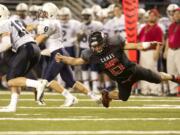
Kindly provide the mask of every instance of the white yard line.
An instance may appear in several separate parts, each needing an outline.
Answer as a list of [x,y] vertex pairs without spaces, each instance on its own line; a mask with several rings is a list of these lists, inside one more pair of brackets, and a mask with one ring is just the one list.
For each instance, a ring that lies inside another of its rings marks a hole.
[[8,120],[13,121],[175,121],[180,120],[180,118],[79,118],[81,117],[75,118],[12,118],[8,117],[10,118],[6,117],[8,118],[0,118],[0,121]]
[[1,135],[25,135],[23,134],[28,135],[75,135],[79,134],[83,135],[90,134],[95,135],[108,134],[106,135],[113,134],[135,134],[139,135],[150,134],[160,134],[164,135],[171,134],[180,134],[180,131],[137,131],[133,130],[125,131],[118,131],[106,130],[108,131],[104,130],[106,131],[8,131],[0,132]]
[[[133,100],[135,99],[131,99],[126,102],[180,102],[180,99],[171,99],[173,100],[169,99],[165,100],[166,99],[159,99],[155,100],[151,99],[153,100],[147,99],[148,100],[144,99],[143,100],[141,99],[137,99]],[[64,101],[64,99],[60,99],[50,98],[45,99],[47,98],[43,99],[46,101],[50,101],[54,102],[59,101]],[[32,98],[26,98],[22,99],[18,99],[21,101],[34,101],[34,99]],[[89,99],[77,99],[80,101],[91,102],[95,102],[93,100]],[[1,98],[0,101],[8,101],[11,99],[7,98]],[[113,100],[113,102],[121,102],[123,101],[117,100]]]
[[[180,97],[172,97],[158,96],[135,96],[133,95],[129,98],[133,99],[134,98],[138,98],[142,99],[140,98],[152,99],[167,98],[176,99],[180,99]],[[35,94],[31,91],[23,91],[22,90],[21,95],[33,95]],[[59,93],[53,92],[45,92],[45,95],[61,95]],[[86,97],[86,95],[82,93],[72,93],[73,95]],[[10,91],[0,91],[0,94],[10,95]]]
[[14,114],[17,116],[39,116],[44,114]]
[[[112,107],[107,108],[109,109],[180,109],[180,106],[176,105],[162,106],[158,105],[160,106],[124,106]],[[42,106],[34,107],[20,106],[17,108],[22,109],[78,109],[82,110],[87,109],[108,109],[103,107],[102,106],[94,107],[81,106],[77,107],[52,107]]]

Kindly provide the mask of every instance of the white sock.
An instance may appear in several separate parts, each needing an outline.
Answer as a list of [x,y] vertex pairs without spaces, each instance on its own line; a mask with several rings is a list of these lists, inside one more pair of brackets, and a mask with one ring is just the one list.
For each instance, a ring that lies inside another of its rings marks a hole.
[[91,77],[92,83],[92,90],[97,91],[98,89],[98,73],[95,71],[91,71],[91,75],[90,73]]
[[83,83],[85,87],[89,90],[90,90],[90,82],[88,81],[84,81]]
[[97,95],[96,95],[91,91],[89,91],[87,95],[92,99],[95,100],[97,99]]
[[83,83],[87,89],[90,89],[89,76],[89,72],[87,71],[82,71],[82,77]]
[[73,98],[73,95],[67,90],[65,88],[61,94],[66,98]]
[[111,86],[111,82],[109,81],[105,81],[105,88],[107,88]]
[[37,87],[39,84],[40,83],[36,80],[28,79],[26,79],[26,86],[29,87],[37,88]]
[[92,91],[88,91],[87,95],[90,97],[91,96],[93,92]]
[[19,94],[15,93],[12,93],[11,96],[11,98],[9,106],[16,108],[19,97]]
[[89,91],[87,95],[90,97],[94,96],[95,95],[93,91]]
[[98,91],[99,82],[97,81],[93,81],[92,84],[92,90],[97,91]]

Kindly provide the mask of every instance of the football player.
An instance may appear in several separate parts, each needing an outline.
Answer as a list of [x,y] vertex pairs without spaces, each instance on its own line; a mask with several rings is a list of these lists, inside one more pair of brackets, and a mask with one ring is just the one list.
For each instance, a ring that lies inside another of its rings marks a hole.
[[162,72],[157,73],[152,71],[149,69],[144,68],[130,61],[127,57],[124,52],[124,49],[147,49],[154,45],[158,45],[162,43],[156,42],[147,42],[137,43],[136,45],[133,43],[125,43],[125,42],[121,37],[117,37],[117,41],[118,45],[110,44],[109,43],[107,39],[105,38],[104,33],[97,31],[98,32],[93,32],[89,37],[89,43],[90,49],[87,49],[83,51],[81,56],[80,58],[76,58],[64,56],[57,54],[55,58],[57,62],[63,62],[72,65],[79,65],[89,63],[93,63],[98,65],[110,78],[118,83],[118,91],[111,91],[109,92],[104,90],[102,93],[102,103],[105,107],[109,107],[109,104],[112,99],[117,100],[127,101],[131,93],[131,88],[134,83],[140,80],[144,80],[153,83],[160,83],[161,81],[165,81],[170,80],[176,82],[180,82],[180,77],[178,76],[172,75]]
[[[85,88],[85,86],[79,82],[75,80],[73,76],[71,67],[69,65],[62,63],[57,63],[54,58],[57,52],[63,55],[68,55],[68,54],[64,48],[62,42],[62,29],[60,24],[58,20],[56,19],[58,10],[57,6],[54,4],[49,2],[44,4],[40,13],[40,17],[44,20],[43,21],[39,23],[38,28],[37,26],[38,35],[36,38],[37,43],[39,44],[44,41],[46,47],[47,48],[40,53],[42,54],[49,54],[50,58],[49,57],[48,65],[43,76],[43,79],[48,80],[46,81],[51,82],[47,85],[50,89],[56,87],[51,83],[56,76],[60,73],[62,80],[70,87],[83,93],[87,94],[91,98],[94,100],[99,100],[99,97],[95,96],[92,92]],[[62,106],[66,107],[70,106],[76,103],[78,99],[74,96],[70,96],[70,94],[67,90],[63,89],[63,91],[60,91],[62,94],[66,99],[65,104]]]
[[[88,36],[91,32],[99,30],[100,31],[104,30],[103,29],[103,24],[101,22],[93,20],[93,14],[91,9],[90,8],[86,8],[81,11],[82,20],[82,24],[80,28],[80,32],[78,34],[78,38],[80,49],[80,54],[85,49],[89,48],[88,43]],[[92,82],[92,89],[95,93],[97,92],[98,94],[98,70],[96,66],[97,65],[91,64],[87,64],[82,66],[82,79],[85,86],[87,86],[88,90],[90,87],[90,79]],[[90,78],[89,75],[89,69],[91,70],[90,74]]]
[[3,39],[0,46],[0,52],[2,52],[11,48],[14,53],[13,57],[12,55],[11,65],[7,73],[8,86],[11,90],[11,99],[10,104],[6,107],[2,108],[0,111],[3,112],[12,112],[16,111],[16,108],[20,91],[19,87],[23,87],[24,86],[36,88],[37,92],[37,99],[38,101],[44,89],[44,85],[47,82],[43,80],[39,81],[28,79],[24,77],[27,72],[36,64],[38,63],[40,56],[40,50],[32,36],[26,30],[22,23],[18,20],[14,19],[9,19],[9,15],[10,13],[7,7],[3,5],[0,4],[0,33],[6,33],[4,37],[2,37]]

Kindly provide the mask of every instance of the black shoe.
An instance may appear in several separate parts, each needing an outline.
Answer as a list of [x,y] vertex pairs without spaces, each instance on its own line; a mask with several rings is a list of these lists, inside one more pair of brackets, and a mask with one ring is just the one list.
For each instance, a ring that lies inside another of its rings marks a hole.
[[108,108],[110,104],[110,102],[113,100],[109,98],[109,92],[106,90],[102,90],[101,95],[102,93],[102,103],[104,107]]
[[173,77],[171,81],[175,82],[180,84],[180,76],[177,76],[173,75],[172,77]]

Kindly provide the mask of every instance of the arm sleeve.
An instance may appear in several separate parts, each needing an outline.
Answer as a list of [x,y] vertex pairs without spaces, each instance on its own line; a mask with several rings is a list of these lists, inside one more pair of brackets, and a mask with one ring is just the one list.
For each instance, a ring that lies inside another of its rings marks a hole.
[[90,56],[91,58],[92,53],[90,49],[85,49],[87,50],[83,50],[81,54],[81,58],[86,61],[89,62],[90,60]]
[[115,35],[117,36],[109,37],[108,36],[108,41],[110,45],[119,46],[122,50],[124,48],[125,44],[125,39],[120,36],[121,35]]

